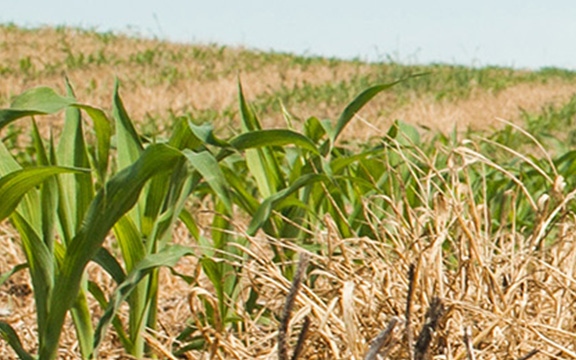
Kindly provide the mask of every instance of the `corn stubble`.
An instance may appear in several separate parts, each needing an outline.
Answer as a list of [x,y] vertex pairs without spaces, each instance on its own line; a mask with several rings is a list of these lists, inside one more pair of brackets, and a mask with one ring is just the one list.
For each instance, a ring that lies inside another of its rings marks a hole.
[[[45,88],[26,93],[0,114],[0,124],[68,109],[66,133],[76,135],[63,141],[59,153],[53,139],[43,140],[37,130],[33,134],[33,162],[19,164],[18,149],[1,148],[1,217],[10,217],[12,227],[4,226],[3,242],[17,241],[23,248],[6,253],[13,268],[2,271],[1,284],[12,286],[28,271],[34,297],[37,325],[14,321],[27,307],[17,308],[0,325],[3,358],[39,359],[72,358],[119,358],[128,353],[132,358],[205,359],[503,359],[576,358],[574,347],[576,285],[572,279],[575,265],[574,210],[576,153],[550,156],[534,135],[510,127],[487,138],[438,135],[424,142],[416,128],[398,121],[370,144],[341,144],[336,140],[359,110],[377,94],[394,86],[397,82],[368,88],[349,104],[335,122],[310,118],[302,122],[284,112],[288,128],[265,130],[240,91],[241,133],[226,139],[218,138],[210,124],[198,125],[182,117],[166,142],[151,143],[139,135],[122,104],[116,87],[114,98],[115,144],[111,144],[112,123],[104,111],[76,102],[71,93],[65,98]],[[507,145],[511,132],[531,144],[530,157]],[[88,115],[94,130],[94,142],[85,140],[78,110]],[[170,308],[177,308],[177,316],[169,317]]]

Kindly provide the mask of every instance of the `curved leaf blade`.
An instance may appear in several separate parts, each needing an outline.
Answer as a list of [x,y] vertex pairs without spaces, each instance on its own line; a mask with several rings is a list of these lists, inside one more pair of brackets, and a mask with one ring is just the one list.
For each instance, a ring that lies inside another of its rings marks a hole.
[[401,79],[390,83],[377,85],[369,88],[365,90],[356,97],[345,109],[342,113],[337,121],[334,131],[331,135],[331,143],[333,144],[342,131],[346,126],[353,118],[360,109],[373,98],[379,93],[390,88],[395,85],[404,80],[405,79]]
[[76,100],[72,97],[63,97],[56,93],[52,88],[46,87],[37,87],[26,91],[14,99],[10,107],[12,110],[19,110],[36,111],[46,113],[55,113],[76,102]]
[[2,274],[0,274],[0,286],[1,286],[14,274],[20,271],[29,267],[28,263],[22,263],[15,266],[10,270]]
[[10,173],[0,179],[0,198],[2,202],[0,206],[0,220],[4,219],[12,213],[18,205],[20,201],[27,192],[39,185],[47,179],[57,174],[70,173],[79,173],[86,172],[87,170],[75,168],[52,166],[41,167],[21,169]]
[[96,167],[101,183],[105,183],[109,160],[110,144],[111,142],[112,130],[110,121],[102,110],[87,105],[79,104],[74,104],[71,106],[84,110],[92,120],[97,143],[96,150]]
[[178,245],[175,245],[166,247],[158,253],[152,254],[145,257],[137,264],[134,267],[123,282],[117,287],[108,304],[108,306],[99,322],[95,332],[94,348],[97,349],[100,344],[109,325],[113,319],[122,303],[138,285],[141,280],[153,270],[162,267],[171,267],[175,266],[178,260],[185,256],[194,255],[194,251],[190,248]]
[[29,116],[37,115],[52,114],[60,111],[77,101],[71,97],[63,97],[59,95],[52,89],[48,87],[38,87],[29,90],[16,97],[12,103],[9,109],[0,110],[0,129],[18,119]]
[[257,130],[244,133],[235,137],[230,141],[230,145],[239,150],[242,150],[258,148],[270,146],[277,146],[294,145],[310,151],[315,154],[320,155],[319,151],[312,140],[306,136],[291,130],[283,129],[270,129],[266,130]]
[[119,169],[123,169],[136,161],[143,150],[143,145],[131,119],[129,117],[119,93],[119,81],[116,80],[114,89],[113,102],[113,111],[116,127],[116,137],[118,153],[118,165]]
[[329,181],[329,179],[326,175],[316,174],[306,174],[297,180],[289,187],[280,191],[264,200],[254,215],[250,224],[247,230],[247,233],[252,236],[262,227],[269,218],[271,213],[280,202],[301,188],[320,181]]
[[0,334],[3,339],[8,342],[8,343],[13,349],[21,360],[36,360],[22,348],[22,344],[17,334],[13,328],[9,324],[4,322],[0,322]]
[[196,153],[186,149],[183,152],[191,166],[201,174],[204,179],[222,201],[225,205],[227,210],[232,214],[232,208],[229,191],[226,183],[225,182],[225,177],[217,161],[212,154],[206,151]]

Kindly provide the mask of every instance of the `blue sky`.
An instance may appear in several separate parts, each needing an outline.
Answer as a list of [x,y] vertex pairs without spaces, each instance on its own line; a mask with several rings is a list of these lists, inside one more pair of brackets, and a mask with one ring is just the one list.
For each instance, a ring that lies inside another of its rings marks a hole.
[[455,0],[357,0],[353,1],[297,0],[288,1],[264,0],[204,0],[143,0],[135,1],[113,0],[1,0],[0,22],[10,22],[31,27],[45,24],[87,27],[103,31],[113,30],[190,43],[217,43],[225,45],[242,45],[258,49],[348,58],[358,57],[365,60],[384,60],[388,58],[407,63],[421,63],[438,62],[479,66],[490,65],[513,66],[519,68],[536,68],[552,66],[576,69],[576,3],[572,0],[551,0],[545,1],[523,0],[489,0],[477,1]]

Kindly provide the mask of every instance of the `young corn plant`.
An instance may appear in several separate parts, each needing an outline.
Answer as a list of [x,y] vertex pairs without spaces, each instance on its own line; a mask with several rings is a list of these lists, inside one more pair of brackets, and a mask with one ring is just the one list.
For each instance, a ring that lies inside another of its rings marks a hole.
[[[167,141],[167,145],[181,151],[182,156],[174,165],[173,171],[156,177],[144,188],[140,197],[134,208],[125,215],[114,227],[114,233],[124,260],[126,274],[132,271],[142,260],[167,248],[169,244],[173,227],[184,208],[185,202],[203,178],[218,196],[229,214],[231,209],[228,193],[216,159],[198,146],[198,142],[184,126],[180,126]],[[134,289],[127,299],[129,305],[129,332],[125,335],[117,324],[115,326],[125,347],[132,356],[143,357],[145,350],[143,334],[145,328],[155,329],[158,291],[158,270],[154,269]],[[144,145],[124,107],[116,89],[114,96],[113,112],[116,124],[117,163],[119,169],[126,168],[140,157],[145,150]],[[101,296],[101,304],[105,303]]]
[[[393,86],[397,82],[372,87],[362,93],[347,106],[336,123],[311,118],[306,121],[302,132],[295,131],[292,127],[281,129],[263,129],[257,117],[245,99],[240,85],[239,90],[239,101],[241,120],[241,133],[228,139],[217,138],[211,124],[195,125],[189,123],[190,129],[203,144],[211,149],[220,163],[234,203],[250,217],[251,221],[247,229],[247,236],[254,236],[261,228],[265,235],[273,239],[294,241],[304,246],[308,235],[322,226],[325,214],[333,217],[341,236],[350,237],[356,234],[347,219],[349,215],[347,208],[350,203],[343,188],[350,188],[349,184],[358,182],[374,187],[359,176],[354,177],[346,171],[351,165],[371,156],[373,151],[355,157],[334,145],[344,129],[358,111],[377,94]],[[216,289],[216,306],[213,301],[204,300],[204,318],[195,314],[195,319],[177,340],[187,343],[176,351],[182,353],[191,349],[203,349],[208,342],[200,336],[192,336],[201,330],[196,322],[207,323],[220,331],[225,330],[227,324],[235,322],[233,308],[239,292],[238,271],[230,264],[239,257],[229,243],[242,243],[241,238],[232,236],[227,230],[232,227],[225,217],[215,217],[211,244],[207,243],[207,247],[214,250],[202,259],[202,268]],[[294,269],[293,262],[294,252],[284,247],[272,245],[274,256],[272,261],[283,269],[285,276],[292,278]],[[257,308],[258,292],[250,289],[243,313],[252,313]],[[212,348],[217,345],[217,339],[211,339]],[[289,124],[290,116],[285,112]]]
[[[128,353],[140,358],[146,353],[142,334],[144,327],[155,327],[156,304],[159,285],[157,269],[162,266],[173,266],[180,257],[192,254],[190,249],[169,244],[170,231],[193,188],[205,179],[225,203],[229,203],[216,160],[208,152],[190,150],[198,146],[190,132],[175,133],[167,143],[143,145],[125,111],[116,88],[114,99],[117,150],[116,155],[118,171],[114,173],[110,170],[112,124],[102,110],[76,102],[69,87],[69,96],[63,97],[48,88],[33,89],[16,98],[9,109],[0,110],[0,128],[22,118],[53,114],[66,109],[65,124],[57,147],[52,136],[46,144],[41,137],[33,119],[33,141],[36,152],[35,163],[24,168],[4,145],[0,143],[0,192],[3,201],[0,207],[1,218],[9,217],[19,233],[27,261],[8,274],[25,268],[29,269],[37,309],[38,339],[37,359],[42,360],[55,360],[66,313],[71,312],[83,359],[94,358],[106,329],[112,323]],[[104,268],[118,284],[116,290],[107,298],[99,285],[88,280],[84,269],[91,260]],[[0,323],[0,331],[21,359],[33,359],[32,355],[24,350],[16,333],[8,323]],[[96,327],[92,324],[86,296],[89,291],[105,309]],[[116,236],[124,264],[101,246],[112,229]],[[92,122],[95,135],[95,144],[92,149],[87,142],[81,110],[87,114]],[[129,303],[129,323],[126,328],[115,315],[124,299]]]

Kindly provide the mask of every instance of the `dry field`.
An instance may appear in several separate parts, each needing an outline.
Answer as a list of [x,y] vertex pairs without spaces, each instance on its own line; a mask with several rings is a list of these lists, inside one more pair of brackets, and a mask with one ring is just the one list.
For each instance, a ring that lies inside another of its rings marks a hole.
[[[541,139],[519,150],[511,143],[498,147],[489,135],[511,123],[524,126],[525,116],[567,104],[576,93],[576,83],[567,74],[544,74],[498,69],[473,70],[455,67],[408,67],[326,59],[312,59],[212,45],[192,46],[70,29],[24,29],[0,26],[0,108],[8,108],[11,98],[34,86],[47,85],[64,93],[64,76],[71,80],[80,101],[109,111],[115,77],[119,77],[124,105],[143,134],[161,137],[181,115],[213,123],[219,133],[236,134],[240,127],[237,82],[240,77],[246,95],[259,114],[264,128],[286,127],[279,98],[300,125],[310,116],[334,120],[366,83],[389,82],[412,73],[431,72],[424,77],[456,78],[458,71],[468,72],[464,84],[420,83],[381,93],[358,114],[343,134],[343,143],[366,144],[368,140],[386,136],[395,119],[416,126],[429,139],[457,128],[459,137],[454,144],[407,149],[400,139],[390,139],[392,152],[403,164],[380,163],[396,182],[418,189],[370,195],[357,201],[370,222],[370,231],[343,238],[332,214],[323,214],[313,226],[298,223],[307,240],[273,238],[263,232],[248,234],[249,216],[240,213],[231,222],[233,235],[246,241],[231,245],[243,254],[226,257],[239,279],[237,294],[226,302],[238,319],[236,324],[208,323],[208,303],[218,308],[215,290],[196,257],[184,257],[173,270],[193,278],[188,283],[166,270],[161,272],[158,327],[144,336],[157,359],[287,359],[301,342],[300,359],[576,359],[576,217],[572,209],[575,193],[570,166],[539,148]],[[34,298],[27,272],[19,272],[0,287],[0,319],[16,329],[27,351],[37,346]],[[16,230],[7,220],[0,228],[0,274],[25,261]],[[211,201],[203,199],[191,203],[202,237],[210,238],[216,211]],[[60,359],[79,359],[79,347],[71,321],[67,321],[61,341]],[[108,331],[98,357],[104,359],[129,359],[113,331]],[[191,324],[202,348],[191,348],[176,357],[172,349],[188,342],[176,338]],[[173,241],[202,252],[207,245],[197,243],[181,223],[174,230]],[[115,284],[100,267],[91,263],[88,276],[107,290]],[[63,127],[60,117],[39,123],[42,133]],[[307,270],[301,279],[286,269],[308,258]],[[503,155],[484,151],[486,142],[509,157],[519,159],[515,165],[501,163]],[[17,359],[6,342],[0,342],[0,359]],[[275,263],[272,248],[299,255]],[[524,174],[532,171],[545,180],[538,187]],[[103,313],[92,297],[89,304],[95,320]],[[258,294],[258,305],[249,307],[252,291]],[[508,190],[492,190],[491,180]],[[295,278],[303,281],[299,289],[292,283]],[[106,248],[115,249],[111,235]],[[27,126],[20,136],[26,144]]]
[[[0,102],[5,105],[9,104],[10,98],[32,87],[42,85],[64,90],[63,76],[67,76],[75,87],[77,97],[87,103],[105,108],[109,106],[110,95],[116,76],[123,82],[122,95],[126,106],[135,121],[145,123],[189,112],[203,120],[207,113],[222,126],[238,126],[237,109],[237,82],[240,77],[249,100],[258,102],[273,103],[289,94],[300,97],[313,94],[318,98],[287,105],[290,112],[302,119],[312,116],[320,118],[334,118],[362,87],[348,85],[359,78],[376,79],[386,83],[397,79],[389,67],[358,62],[327,59],[309,59],[279,54],[258,53],[249,50],[212,45],[191,47],[185,45],[76,30],[47,28],[27,31],[12,27],[0,27],[0,72],[2,79],[0,86]],[[373,101],[361,115],[377,128],[386,129],[396,119],[444,131],[456,125],[460,128],[488,128],[495,125],[497,117],[516,122],[520,109],[534,113],[549,104],[560,104],[569,100],[576,91],[576,86],[570,78],[548,76],[529,81],[522,80],[523,72],[505,73],[499,83],[482,86],[473,74],[468,81],[461,85],[467,96],[449,96],[443,100],[437,98],[443,84],[435,84],[426,91],[408,90],[401,94],[403,101],[398,101],[399,95],[394,93],[383,94]],[[283,126],[284,121],[279,111],[263,107],[261,117],[266,127]],[[362,125],[347,132],[346,136],[363,139],[378,134],[377,130],[368,130]],[[435,72],[434,68],[416,68],[397,73]],[[500,77],[499,71],[487,72],[486,77]],[[341,94],[328,94],[339,90],[337,85],[342,85]]]

